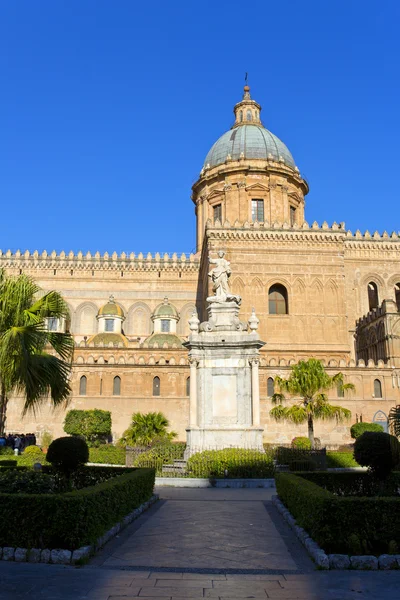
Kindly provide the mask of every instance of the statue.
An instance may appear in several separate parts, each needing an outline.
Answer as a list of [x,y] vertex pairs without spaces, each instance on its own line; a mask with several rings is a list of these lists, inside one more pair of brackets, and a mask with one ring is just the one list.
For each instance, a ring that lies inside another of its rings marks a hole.
[[229,278],[231,274],[230,264],[231,263],[224,258],[226,252],[220,250],[216,259],[209,258],[209,263],[216,265],[210,272],[208,275],[212,280],[213,286],[213,291],[215,295],[207,298],[207,302],[216,302],[221,303],[233,301],[240,305],[241,301],[241,297],[231,293],[229,286]]

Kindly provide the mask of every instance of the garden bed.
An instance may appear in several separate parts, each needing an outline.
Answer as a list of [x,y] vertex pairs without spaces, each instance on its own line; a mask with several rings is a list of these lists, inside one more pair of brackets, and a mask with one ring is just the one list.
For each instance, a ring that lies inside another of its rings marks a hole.
[[111,528],[152,497],[155,477],[154,469],[128,469],[121,473],[121,469],[109,467],[87,467],[81,470],[82,485],[93,484],[67,493],[0,493],[0,502],[2,509],[2,518],[0,522],[0,547],[73,550],[93,544]]
[[383,554],[396,555],[400,552],[400,496],[371,496],[363,495],[371,492],[371,480],[368,473],[304,473],[297,475],[286,473],[281,473],[276,476],[276,487],[280,499],[296,520],[298,524],[327,554],[362,555],[379,556]]

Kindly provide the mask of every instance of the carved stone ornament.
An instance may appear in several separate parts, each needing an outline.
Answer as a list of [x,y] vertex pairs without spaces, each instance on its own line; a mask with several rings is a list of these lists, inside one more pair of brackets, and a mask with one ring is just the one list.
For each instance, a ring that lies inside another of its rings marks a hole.
[[255,308],[252,308],[252,313],[248,321],[248,325],[251,331],[256,331],[258,328],[259,324],[259,320],[255,313]]
[[229,286],[229,278],[231,275],[230,262],[224,258],[225,253],[222,249],[218,253],[218,257],[214,259],[209,258],[209,263],[215,265],[208,275],[211,278],[215,295],[207,298],[208,303],[217,302],[222,303],[235,301],[239,306],[241,303],[241,297],[232,293]]
[[197,312],[198,311],[194,310],[191,317],[188,322],[189,323],[189,327],[191,332],[196,332],[196,334],[199,330],[199,326],[200,322],[198,318]]

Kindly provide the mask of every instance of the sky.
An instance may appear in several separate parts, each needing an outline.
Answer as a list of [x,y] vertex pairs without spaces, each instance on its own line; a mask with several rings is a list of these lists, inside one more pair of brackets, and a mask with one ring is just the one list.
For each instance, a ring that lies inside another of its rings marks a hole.
[[262,105],[263,124],[286,143],[311,187],[305,203],[307,222],[345,221],[348,230],[400,231],[399,191],[400,85],[399,0],[287,0],[283,2],[220,0],[180,0],[141,2],[130,0],[3,0],[0,4],[0,249],[18,250],[189,253],[195,250],[195,216],[190,190],[201,169],[210,146],[233,124],[232,106],[241,99],[245,72],[249,74],[252,97]]

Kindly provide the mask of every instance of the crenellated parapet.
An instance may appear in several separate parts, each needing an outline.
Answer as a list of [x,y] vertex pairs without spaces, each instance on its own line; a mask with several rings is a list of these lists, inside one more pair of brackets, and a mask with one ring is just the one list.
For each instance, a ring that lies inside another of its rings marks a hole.
[[74,361],[74,365],[103,366],[108,365],[112,366],[116,365],[139,366],[162,366],[167,365],[174,366],[187,367],[189,364],[187,356],[181,353],[172,353],[174,354],[146,352],[141,350],[135,353],[112,353],[94,350],[88,348],[84,351],[80,350],[76,350]]
[[7,268],[34,269],[70,269],[86,271],[94,270],[125,271],[191,271],[196,272],[199,268],[199,258],[194,254],[163,254],[157,253],[153,254],[133,253],[127,254],[123,251],[121,254],[105,252],[103,255],[98,252],[94,254],[88,252],[84,255],[81,251],[77,253],[71,252],[67,253],[63,251],[58,254],[54,251],[49,253],[45,250],[40,253],[36,250],[31,253],[28,249],[24,252],[18,250],[13,254],[10,249],[5,252],[0,250],[0,267]]

